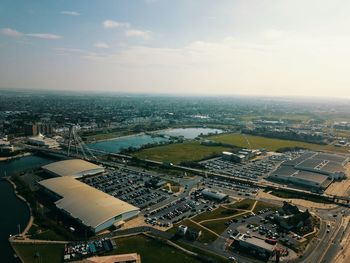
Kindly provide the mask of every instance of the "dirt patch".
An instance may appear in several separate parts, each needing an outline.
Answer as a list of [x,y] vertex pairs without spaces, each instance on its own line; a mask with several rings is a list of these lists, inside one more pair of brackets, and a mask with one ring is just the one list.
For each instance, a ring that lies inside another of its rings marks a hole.
[[332,204],[328,204],[318,203],[306,200],[300,199],[286,199],[275,196],[268,193],[262,192],[264,191],[259,191],[257,197],[261,198],[265,198],[274,200],[285,201],[291,201],[291,203],[309,208],[320,209],[331,209],[336,207],[336,205]]
[[347,163],[345,167],[345,171],[347,178],[344,180],[340,182],[335,182],[330,185],[326,190],[325,192],[326,194],[342,196],[348,196],[349,194],[348,195],[350,188],[350,163]]

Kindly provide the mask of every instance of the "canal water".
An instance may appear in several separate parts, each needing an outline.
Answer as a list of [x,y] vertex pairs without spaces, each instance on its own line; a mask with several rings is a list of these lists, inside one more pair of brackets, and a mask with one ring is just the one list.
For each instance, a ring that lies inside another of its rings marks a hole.
[[205,128],[173,128],[175,129],[170,129],[157,132],[159,134],[161,134],[171,136],[182,136],[186,139],[194,139],[200,135],[217,134],[222,133],[223,131],[219,129]]
[[223,132],[218,129],[204,128],[178,128],[172,129],[158,131],[151,133],[154,135],[140,134],[120,137],[113,139],[98,142],[89,144],[87,146],[92,149],[97,150],[114,153],[117,153],[124,149],[127,149],[128,147],[139,148],[144,145],[148,144],[152,144],[169,141],[169,136],[182,136],[186,139],[193,139],[197,137],[202,134],[206,135],[210,133],[214,134]]
[[168,139],[167,138],[150,136],[150,135],[143,134],[141,135],[136,135],[119,137],[114,139],[107,140],[89,144],[87,146],[92,149],[97,150],[105,151],[106,152],[117,153],[121,151],[122,149],[126,149],[130,147],[138,148],[142,146],[147,144],[151,144],[168,141]]
[[[20,261],[14,258],[14,254],[8,241],[9,235],[18,233],[18,226],[19,224],[21,232],[25,228],[29,220],[30,214],[29,209],[26,204],[15,195],[13,187],[10,183],[5,180],[0,180],[0,256],[0,262],[16,263]],[[28,156],[6,162],[0,162],[0,176],[10,176],[13,174],[40,167],[57,160],[34,155],[32,156]]]

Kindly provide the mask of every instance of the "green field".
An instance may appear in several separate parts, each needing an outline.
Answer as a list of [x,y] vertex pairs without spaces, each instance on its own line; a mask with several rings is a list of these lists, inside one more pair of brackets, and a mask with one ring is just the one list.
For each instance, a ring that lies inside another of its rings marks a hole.
[[232,133],[230,134],[225,134],[208,137],[208,139],[225,144],[228,144],[244,148],[250,148],[245,137],[247,138],[252,148],[264,148],[270,151],[275,151],[278,149],[286,147],[300,147],[318,151],[322,150],[329,151],[342,152],[346,152],[346,149],[329,145],[321,145],[303,142],[297,141],[277,139],[257,136],[247,135],[243,136],[242,134],[236,133]]
[[242,200],[238,202],[232,204],[226,205],[224,206],[234,209],[240,209],[247,210],[251,210],[255,202],[255,200],[249,199],[245,199],[243,200]]
[[199,222],[206,220],[214,219],[218,218],[229,217],[234,215],[240,212],[235,209],[229,209],[222,207],[220,207],[212,211],[208,211],[200,214],[191,219],[194,221]]
[[163,162],[170,162],[176,164],[187,161],[197,161],[215,154],[220,154],[221,152],[229,150],[231,148],[216,146],[206,146],[202,145],[198,142],[185,142],[187,143],[172,144],[161,146],[154,147],[137,152],[133,155],[141,159],[148,159]]
[[210,258],[214,260],[213,262],[218,263],[225,263],[230,262],[228,259],[223,257],[219,255],[213,254],[214,253],[207,251],[209,250],[203,250],[193,246],[191,244],[178,240],[174,241],[174,242],[184,248],[200,255],[206,258]]
[[229,220],[227,219],[223,219],[221,220],[210,221],[202,223],[200,223],[204,226],[208,228],[213,231],[219,235],[220,235],[229,227],[225,225],[225,222]]
[[58,263],[63,262],[63,254],[64,244],[15,244],[14,247],[21,259],[23,259],[24,263],[49,262],[52,263]]
[[187,263],[200,263],[201,261],[191,256],[190,256],[179,250],[163,243],[157,240],[140,235],[136,236],[121,238],[116,239],[117,249],[108,254],[112,254],[137,253],[141,255],[141,259],[142,263],[155,263],[153,262],[162,263],[176,263],[180,262]]
[[261,210],[267,208],[276,210],[276,209],[280,208],[279,206],[275,205],[260,201],[258,201],[253,211],[255,213],[256,213]]
[[196,231],[201,231],[202,233],[198,240],[197,241],[204,243],[210,243],[216,240],[217,238],[217,236],[204,228],[194,223],[187,219],[184,220],[177,224],[175,224],[173,228],[168,231],[176,234],[177,228],[180,225],[185,225],[189,227],[198,230]]

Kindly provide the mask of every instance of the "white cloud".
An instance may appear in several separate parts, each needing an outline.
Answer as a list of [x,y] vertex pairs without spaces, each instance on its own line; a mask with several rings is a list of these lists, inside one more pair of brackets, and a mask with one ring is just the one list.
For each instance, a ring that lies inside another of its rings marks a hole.
[[106,28],[110,29],[115,28],[129,28],[130,26],[130,24],[129,23],[119,22],[112,20],[105,20],[103,23],[103,27]]
[[93,45],[97,48],[103,49],[107,49],[111,47],[106,43],[104,42],[98,42]]
[[75,16],[79,16],[82,15],[78,12],[74,11],[61,11],[60,13],[63,15]]
[[26,34],[10,28],[3,28],[1,31],[2,34],[11,37],[28,37],[44,39],[52,40],[61,39],[62,37],[62,36],[54,34],[48,33],[30,33]]
[[20,32],[10,28],[3,28],[1,31],[2,34],[7,36],[14,37],[18,37],[23,35],[24,34]]
[[126,36],[131,37],[140,37],[145,39],[149,39],[151,36],[151,32],[149,31],[145,31],[134,29],[130,29],[125,32]]
[[28,34],[25,34],[25,36],[37,38],[51,40],[61,39],[62,37],[62,36],[54,34],[46,33],[32,33]]

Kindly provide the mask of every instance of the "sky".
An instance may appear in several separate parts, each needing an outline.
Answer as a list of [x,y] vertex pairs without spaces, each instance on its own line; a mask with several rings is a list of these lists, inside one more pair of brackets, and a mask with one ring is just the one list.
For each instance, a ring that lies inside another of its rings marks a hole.
[[19,88],[80,91],[109,91],[113,92],[216,95],[313,96],[350,98],[350,1],[344,0],[157,0],[0,0],[0,88]]

